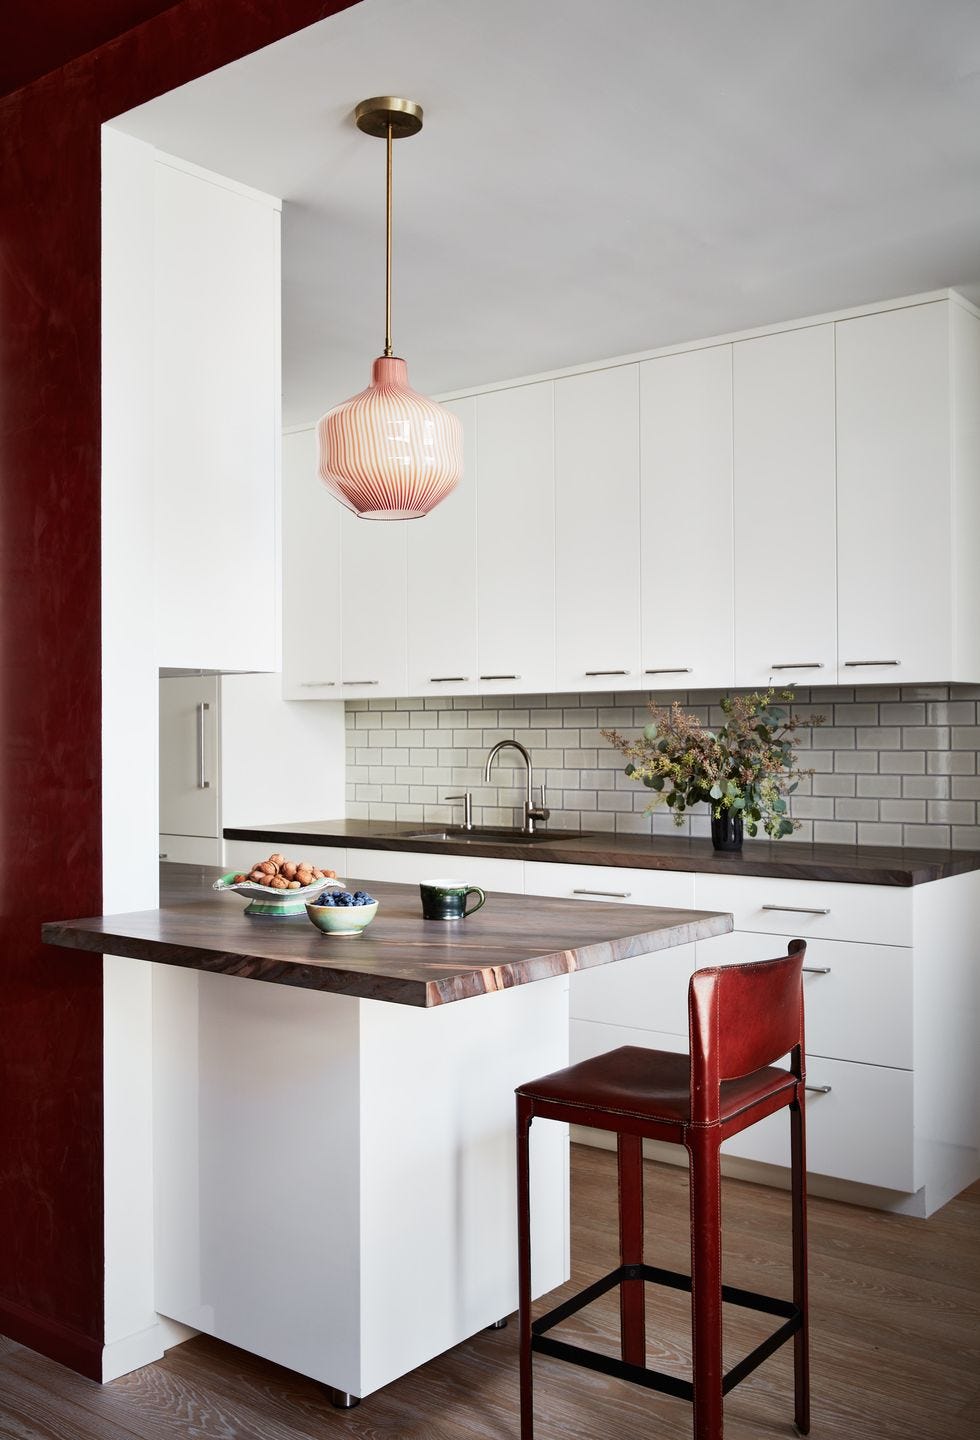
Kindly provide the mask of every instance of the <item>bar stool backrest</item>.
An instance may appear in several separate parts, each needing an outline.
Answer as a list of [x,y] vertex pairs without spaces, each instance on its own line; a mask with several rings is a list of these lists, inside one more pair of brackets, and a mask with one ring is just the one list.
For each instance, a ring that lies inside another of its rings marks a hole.
[[721,1082],[749,1075],[792,1051],[791,1070],[798,1079],[803,1077],[804,1041],[802,967],[806,948],[804,940],[791,940],[787,955],[768,961],[698,970],[690,979],[688,1003],[690,1032],[691,1116],[694,1123],[713,1123],[719,1116]]

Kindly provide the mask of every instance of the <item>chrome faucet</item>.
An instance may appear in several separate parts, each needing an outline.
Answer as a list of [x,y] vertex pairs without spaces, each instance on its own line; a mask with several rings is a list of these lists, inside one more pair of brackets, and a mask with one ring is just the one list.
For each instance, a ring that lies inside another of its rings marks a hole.
[[506,748],[516,749],[525,761],[527,773],[526,797],[523,808],[523,817],[522,831],[527,834],[535,834],[535,823],[549,820],[550,810],[545,807],[544,786],[541,787],[542,795],[541,806],[535,807],[533,803],[533,781],[531,756],[524,745],[515,740],[506,739],[495,744],[488,754],[485,770],[485,781],[490,782],[492,766],[499,753]]

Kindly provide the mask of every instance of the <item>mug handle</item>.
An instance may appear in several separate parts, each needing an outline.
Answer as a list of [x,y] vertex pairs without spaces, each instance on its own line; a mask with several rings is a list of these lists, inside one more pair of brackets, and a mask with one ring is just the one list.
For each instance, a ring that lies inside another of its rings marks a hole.
[[[464,906],[463,919],[483,906],[486,900],[485,892],[479,887],[474,886],[468,889],[464,897]],[[465,908],[465,902],[472,893],[478,895],[479,899],[478,903],[468,908]]]

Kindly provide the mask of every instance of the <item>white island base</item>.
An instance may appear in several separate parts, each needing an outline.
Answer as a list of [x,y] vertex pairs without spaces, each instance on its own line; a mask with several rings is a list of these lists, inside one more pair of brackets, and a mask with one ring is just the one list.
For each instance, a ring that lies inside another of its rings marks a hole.
[[[514,1090],[518,1084],[568,1064],[568,976],[562,976],[427,1009],[154,965],[154,1130],[156,1307],[159,1313],[361,1398],[512,1313],[517,1304]],[[536,1126],[532,1136],[533,1292],[539,1296],[564,1282],[569,1276],[568,1138],[565,1126]]]

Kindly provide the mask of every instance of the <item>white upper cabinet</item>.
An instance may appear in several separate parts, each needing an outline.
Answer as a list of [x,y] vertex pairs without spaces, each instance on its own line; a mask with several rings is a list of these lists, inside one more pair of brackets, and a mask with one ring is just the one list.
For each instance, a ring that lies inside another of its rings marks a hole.
[[639,686],[640,537],[639,532],[639,366],[630,364],[563,378],[555,382],[557,450],[557,688],[561,691],[614,690]]
[[773,683],[833,684],[837,676],[835,384],[834,325],[822,324],[748,340],[734,344],[734,508],[736,684],[760,688]]
[[641,683],[650,690],[730,687],[734,677],[732,502],[732,346],[723,345],[653,359],[640,365],[641,546]]
[[478,485],[476,431],[477,400],[473,397],[447,402],[445,407],[457,415],[463,427],[464,449],[463,474],[454,492],[425,517],[404,523],[407,535],[408,694],[444,693],[457,694],[477,691],[477,535],[476,522]]
[[154,405],[153,446],[158,654],[160,667],[248,670],[278,670],[280,633],[278,535],[280,203],[160,158],[155,169],[154,299]]
[[315,430],[308,429],[283,435],[282,454],[283,614],[283,696],[288,699],[338,699],[342,679],[341,554],[342,510],[318,477]]
[[546,382],[486,393],[477,398],[479,469],[477,478],[478,534],[479,689],[484,692],[546,692],[555,688],[555,452],[554,385]]
[[371,521],[359,518],[335,500],[333,509],[340,516],[342,557],[341,573],[343,634],[340,697],[369,699],[381,696],[400,696],[408,694],[406,656],[406,534],[409,524],[423,524],[427,521]]
[[[840,679],[851,684],[879,684],[952,679],[950,302],[940,301],[839,321],[836,326],[837,364],[837,462]],[[807,534],[798,533],[801,550],[809,543]],[[976,616],[963,618],[976,627]]]

